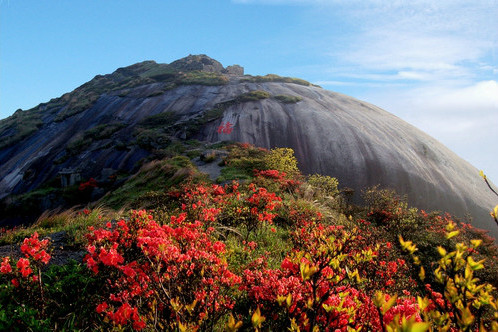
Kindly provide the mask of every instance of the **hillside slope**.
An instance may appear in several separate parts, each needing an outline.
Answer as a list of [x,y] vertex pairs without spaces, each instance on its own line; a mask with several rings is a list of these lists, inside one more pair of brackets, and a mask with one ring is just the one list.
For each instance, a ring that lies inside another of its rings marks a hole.
[[[409,203],[428,210],[440,209],[462,217],[468,212],[473,216],[475,226],[489,230],[494,237],[498,237],[498,230],[489,216],[489,211],[497,202],[478,174],[478,170],[431,137],[382,109],[347,96],[322,89],[302,80],[269,75],[264,77],[243,75],[243,68],[236,66],[225,68],[218,62],[205,56],[190,56],[167,65],[149,61],[119,69],[111,75],[98,76],[74,91],[28,111],[19,111],[0,123],[0,198],[15,194],[22,194],[50,183],[60,183],[61,173],[71,174],[82,181],[93,177],[100,181],[119,171],[133,172],[144,157],[168,154],[172,147],[195,140],[213,142],[230,140],[251,143],[265,148],[293,147],[303,173],[321,173],[339,178],[341,184],[359,192],[365,187],[379,184],[407,195]],[[220,130],[229,121],[230,130]]]

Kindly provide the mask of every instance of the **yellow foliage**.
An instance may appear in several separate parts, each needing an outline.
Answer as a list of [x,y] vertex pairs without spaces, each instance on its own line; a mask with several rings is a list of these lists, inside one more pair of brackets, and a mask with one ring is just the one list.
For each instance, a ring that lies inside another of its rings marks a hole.
[[290,148],[277,148],[272,150],[265,156],[264,161],[265,167],[268,169],[272,169],[287,173],[289,175],[295,175],[299,173],[299,170],[297,166],[297,160],[294,155],[294,150]]
[[265,317],[261,315],[260,308],[258,307],[256,311],[253,314],[251,318],[251,320],[253,327],[258,331],[262,324],[266,319]]
[[312,186],[320,190],[324,195],[329,196],[335,196],[339,194],[338,185],[339,184],[337,179],[332,177],[318,174],[314,174],[308,177],[308,183]]

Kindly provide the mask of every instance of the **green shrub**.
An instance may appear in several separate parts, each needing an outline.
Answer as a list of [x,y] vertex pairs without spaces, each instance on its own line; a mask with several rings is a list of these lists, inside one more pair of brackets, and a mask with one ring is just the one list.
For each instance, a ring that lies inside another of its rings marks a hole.
[[205,155],[203,155],[201,156],[201,160],[207,163],[213,162],[216,158],[217,156],[215,151],[213,151]]
[[190,159],[194,159],[201,156],[202,153],[200,149],[197,149],[193,150],[189,150],[185,152],[186,156],[190,158]]
[[[113,134],[117,132],[121,129],[125,127],[125,125],[121,123],[113,123],[109,124],[101,124],[89,129],[82,133],[80,133],[73,137],[66,146],[66,149],[68,156],[72,156],[76,155],[91,145],[93,142],[110,138]],[[58,161],[59,163],[64,161],[64,158],[62,161]]]
[[66,107],[62,108],[53,121],[59,122],[84,111],[92,107],[95,102],[100,98],[100,94],[96,92],[90,91],[79,90],[77,89],[71,93],[71,98],[67,104]]
[[222,183],[229,182],[233,180],[248,180],[252,178],[252,176],[245,170],[241,169],[237,167],[226,167],[221,169],[221,174],[216,180],[217,183]]
[[55,265],[50,266],[46,271],[42,273],[43,301],[40,297],[40,288],[35,286],[23,286],[22,290],[11,286],[9,281],[0,285],[0,330],[5,331],[51,331],[58,330],[62,331],[77,330],[88,328],[91,322],[96,320],[95,308],[100,298],[99,290],[102,286],[102,282],[92,276],[87,267],[73,260],[71,262],[61,266]]

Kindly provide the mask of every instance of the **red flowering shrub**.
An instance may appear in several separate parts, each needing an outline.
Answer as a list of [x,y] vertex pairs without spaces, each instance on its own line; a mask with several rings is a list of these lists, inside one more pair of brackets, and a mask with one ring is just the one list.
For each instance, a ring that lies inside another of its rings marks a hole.
[[46,239],[40,241],[38,233],[35,232],[31,237],[25,238],[21,246],[21,252],[24,254],[25,258],[21,258],[13,265],[15,268],[14,270],[10,262],[11,258],[7,256],[3,258],[0,268],[0,273],[8,278],[12,278],[12,283],[16,288],[20,285],[19,280],[25,280],[29,282],[35,282],[40,281],[40,287],[42,287],[40,278],[41,276],[41,267],[49,262],[51,258],[50,254],[47,252],[50,240]]
[[50,254],[47,252],[49,244],[47,239],[40,241],[36,231],[31,237],[25,238],[21,246],[21,251],[25,257],[12,262],[10,257],[3,257],[0,267],[0,284],[6,284],[8,289],[12,287],[11,291],[15,294],[22,295],[22,305],[25,306],[38,308],[41,314],[43,314],[47,305],[44,294],[45,293],[41,270],[43,266],[47,264],[51,258]]
[[254,183],[260,186],[263,186],[271,190],[275,191],[288,191],[290,192],[299,191],[299,186],[301,185],[301,181],[295,179],[296,175],[292,177],[287,174],[287,173],[276,170],[264,170],[260,171],[255,169],[253,171],[255,178]]
[[317,327],[326,330],[345,330],[370,325],[374,326],[376,316],[371,317],[372,322],[365,321],[374,307],[368,296],[358,288],[363,281],[358,267],[364,262],[371,261],[374,256],[371,249],[354,247],[357,236],[354,232],[348,232],[340,227],[322,225],[317,223],[297,230],[293,233],[294,251],[282,261],[280,269],[272,270],[257,268],[244,271],[244,283],[243,288],[255,304],[259,306],[263,315],[268,314],[273,319],[267,323],[275,325],[279,316],[288,317],[285,327],[298,328],[305,331],[312,331]]
[[202,221],[188,222],[185,213],[171,217],[171,223],[161,226],[143,211],[135,211],[129,222],[122,220],[106,229],[93,230],[89,237],[89,253],[85,259],[87,266],[96,273],[103,271],[113,277],[108,280],[109,298],[95,309],[101,313],[116,325],[129,325],[136,329],[155,326],[171,329],[187,327],[192,330],[208,324],[213,324],[225,313],[233,307],[234,300],[227,292],[240,282],[240,278],[229,270],[225,258],[225,244],[211,239],[212,228],[204,230]]
[[245,226],[248,235],[263,223],[272,223],[274,218],[277,216],[276,210],[280,205],[282,198],[263,187],[257,187],[253,182],[244,188],[243,192],[239,191],[239,184],[235,181],[230,185],[226,185],[222,187],[218,185],[206,186],[199,185],[185,188],[185,193],[178,198],[181,205],[181,210],[185,211],[185,217],[192,220],[201,220],[204,228],[208,227],[217,223],[227,226]]
[[46,250],[49,244],[49,240],[45,239],[41,241],[37,238],[39,237],[37,231],[29,238],[24,239],[23,243],[20,248],[22,253],[28,258],[30,258],[36,261],[41,261],[44,265],[48,263],[51,257]]
[[[0,330],[11,330],[19,324],[25,330],[75,329],[88,330],[161,330],[184,331],[206,330],[337,331],[426,331],[430,328],[447,331],[498,330],[498,302],[491,284],[479,280],[496,279],[492,269],[484,274],[484,258],[496,257],[496,246],[466,223],[458,228],[450,216],[440,216],[409,208],[404,201],[389,191],[370,192],[369,208],[349,207],[347,211],[359,218],[343,214],[334,197],[338,195],[336,179],[314,175],[310,182],[300,185],[301,176],[289,176],[282,170],[254,171],[252,182],[224,184],[189,183],[159,197],[156,211],[132,211],[130,218],[106,222],[96,218],[86,237],[84,265],[73,264],[71,268],[60,267],[44,274],[41,269],[49,261],[48,240],[40,240],[36,233],[21,243],[23,258],[16,260],[6,257],[0,259],[0,289],[16,299],[0,298]],[[248,166],[258,164],[265,152],[250,146],[236,145],[226,162]],[[78,310],[72,309],[73,299],[80,289],[84,290],[83,300],[75,299]],[[86,219],[95,213],[86,209],[77,217]],[[70,307],[73,313],[61,309],[59,298]],[[82,320],[78,315],[83,307],[91,309]],[[275,162],[289,161],[293,165],[292,159],[276,156]],[[78,318],[78,326],[69,323]],[[51,312],[59,312],[59,316],[50,316]]]

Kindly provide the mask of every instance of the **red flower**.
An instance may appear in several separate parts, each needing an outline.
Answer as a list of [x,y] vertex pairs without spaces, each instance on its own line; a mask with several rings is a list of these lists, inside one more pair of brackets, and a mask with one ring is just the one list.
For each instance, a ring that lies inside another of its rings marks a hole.
[[227,121],[226,124],[222,123],[218,128],[217,131],[220,135],[222,133],[226,134],[230,134],[233,130],[233,124]]
[[105,265],[112,266],[119,266],[117,265],[123,263],[124,259],[116,250],[117,249],[111,248],[108,252],[105,248],[101,248],[99,256],[100,261]]
[[14,287],[17,287],[15,288],[19,287],[19,281],[15,278],[11,280],[12,283]]
[[47,239],[40,241],[38,238],[38,233],[34,232],[30,238],[25,238],[21,247],[21,251],[27,258],[31,257],[36,261],[40,261],[47,265],[51,257],[45,250],[48,246],[48,241]]
[[17,267],[20,271],[23,277],[26,277],[30,275],[33,271],[29,266],[30,263],[28,259],[22,258],[18,260]]
[[2,261],[0,269],[0,273],[2,273],[4,274],[12,272],[12,270],[11,266],[9,262],[10,261],[10,257],[4,257]]
[[105,311],[108,307],[108,304],[105,302],[104,302],[100,304],[96,307],[96,312],[100,314],[101,313]]

